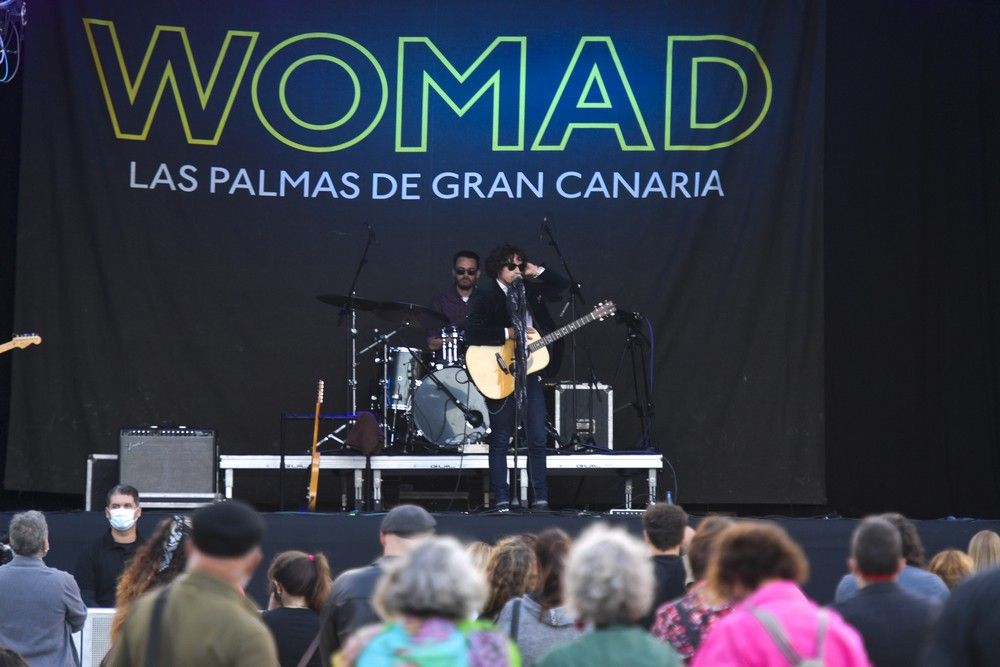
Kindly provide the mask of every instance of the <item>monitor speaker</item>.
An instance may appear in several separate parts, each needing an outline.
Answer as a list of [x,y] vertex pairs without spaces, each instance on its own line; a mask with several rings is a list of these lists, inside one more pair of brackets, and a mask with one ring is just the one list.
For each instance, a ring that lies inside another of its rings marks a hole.
[[120,430],[119,445],[120,483],[134,486],[139,492],[143,507],[192,507],[215,501],[217,497],[217,462],[216,435],[213,430],[181,428],[171,429],[149,428],[128,428]]

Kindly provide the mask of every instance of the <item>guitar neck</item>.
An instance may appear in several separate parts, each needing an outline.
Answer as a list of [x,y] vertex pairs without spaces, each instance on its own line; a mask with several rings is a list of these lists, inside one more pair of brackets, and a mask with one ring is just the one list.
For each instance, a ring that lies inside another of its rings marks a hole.
[[599,319],[596,311],[588,314],[564,326],[529,344],[528,349],[529,354],[558,340],[563,337],[592,322]]
[[0,344],[0,355],[14,348],[15,346],[14,342],[12,341],[6,343]]

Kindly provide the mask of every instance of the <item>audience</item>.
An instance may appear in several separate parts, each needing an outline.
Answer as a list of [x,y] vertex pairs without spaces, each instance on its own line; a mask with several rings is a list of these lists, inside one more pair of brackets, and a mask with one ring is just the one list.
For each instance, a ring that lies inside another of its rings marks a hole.
[[344,572],[335,579],[321,613],[321,630],[320,655],[325,664],[341,647],[346,640],[357,628],[379,620],[371,604],[376,585],[390,563],[408,553],[418,541],[432,534],[436,526],[435,519],[421,507],[409,504],[396,506],[386,514],[380,526],[380,540],[383,556],[371,564]]
[[968,555],[972,559],[974,572],[978,573],[996,566],[1000,563],[1000,535],[990,530],[982,530],[975,534],[971,539],[968,546]]
[[563,589],[562,582],[565,560],[571,544],[569,536],[559,528],[549,528],[538,534],[534,544],[534,551],[538,570],[537,583],[534,591],[508,601],[500,612],[497,624],[518,645],[524,666],[531,667],[543,653],[550,649],[567,643],[577,638],[582,632],[575,626],[575,618],[563,604]]
[[[435,519],[418,505],[400,505],[384,515],[380,527],[381,557],[371,565],[344,572],[332,583],[326,556],[290,550],[277,554],[268,569],[269,604],[261,616],[243,590],[260,562],[264,521],[248,504],[230,502],[202,507],[189,519],[179,514],[161,521],[145,544],[134,527],[141,510],[136,489],[117,485],[108,494],[109,531],[78,557],[78,576],[96,606],[118,603],[110,635],[115,646],[102,664],[114,666],[155,664],[378,667],[396,664],[555,667],[679,665],[691,662],[692,666],[822,664],[830,666],[991,665],[1000,647],[1000,535],[984,529],[971,538],[968,555],[954,548],[939,552],[925,571],[923,546],[914,524],[897,512],[864,518],[852,533],[848,563],[850,574],[839,582],[833,607],[821,610],[800,588],[810,569],[801,548],[776,524],[707,516],[693,532],[683,509],[671,504],[651,504],[642,517],[644,544],[620,529],[599,524],[587,529],[575,543],[559,528],[505,537],[494,546],[476,541],[464,549],[452,538],[434,538]],[[49,544],[45,516],[31,511],[14,515],[0,573],[0,667],[78,665],[70,634],[82,628],[88,611],[75,578],[43,563]]]
[[593,630],[568,644],[552,649],[538,661],[539,667],[606,667],[610,665],[627,665],[631,667],[673,667],[681,664],[680,658],[671,647],[655,639],[634,624],[647,613],[652,601],[655,583],[652,564],[644,544],[621,529],[597,524],[584,532],[569,551],[564,582],[568,605],[580,622],[593,624]]
[[480,616],[480,620],[495,621],[504,605],[510,600],[521,596],[533,589],[537,578],[537,565],[534,552],[520,535],[502,538],[496,545],[487,563],[486,574],[488,586],[488,596]]
[[717,622],[699,647],[692,664],[696,667],[712,667],[722,665],[758,665],[762,667],[785,667],[805,659],[814,659],[828,666],[869,666],[861,637],[833,611],[821,609],[798,588],[808,577],[808,564],[800,547],[776,523],[752,521],[735,523],[721,533],[709,564],[708,580],[716,594],[738,603],[731,613]]
[[81,591],[82,598],[88,607],[114,608],[117,583],[127,563],[137,551],[143,540],[137,531],[137,522],[142,513],[138,492],[133,486],[118,484],[108,491],[105,513],[111,527],[79,555],[76,565],[75,577]]
[[902,556],[902,544],[899,530],[880,516],[863,519],[853,533],[848,564],[859,585],[859,593],[833,606],[847,622],[860,632],[869,658],[877,667],[909,667],[920,664],[925,655],[928,640],[940,611],[940,603],[935,600],[910,593],[902,589],[895,580],[906,564]]
[[681,656],[685,662],[689,662],[709,629],[733,608],[730,602],[717,597],[709,591],[705,577],[709,560],[720,534],[734,522],[730,519],[719,516],[708,516],[701,521],[690,542],[687,553],[695,582],[683,597],[663,604],[657,611],[651,633],[657,638],[670,644]]
[[485,575],[486,571],[486,567],[493,550],[493,546],[483,541],[474,541],[467,546],[466,550],[474,566]]
[[936,667],[995,667],[1000,653],[1000,568],[995,568],[965,579],[956,587],[945,604],[937,623],[926,665]]
[[76,658],[70,635],[82,629],[87,616],[87,609],[81,598],[78,584],[69,573],[46,566],[43,559],[49,550],[48,528],[44,515],[36,510],[13,515],[9,528],[9,541],[15,557],[0,569],[0,645],[13,650],[34,667],[60,667],[76,664]]
[[261,617],[275,639],[281,667],[295,667],[301,664],[313,667],[321,667],[324,663],[318,651],[320,636],[320,622],[319,615],[330,589],[330,569],[326,557],[321,553],[314,554],[297,551],[285,551],[275,556],[268,570],[267,577],[270,590],[268,609]]
[[149,540],[143,543],[129,562],[119,580],[116,594],[117,606],[111,629],[111,640],[113,644],[117,639],[132,602],[143,594],[155,587],[167,584],[184,572],[187,560],[186,551],[186,543],[190,535],[190,519],[182,515],[177,515],[159,521]]
[[374,605],[387,624],[362,628],[349,639],[344,649],[334,657],[336,667],[398,665],[438,665],[503,666],[520,664],[517,649],[504,634],[489,624],[467,620],[475,615],[485,598],[486,586],[482,574],[476,570],[460,544],[452,538],[429,537],[414,547],[409,554],[388,565],[386,574],[379,583],[374,598]]
[[973,572],[973,560],[964,552],[957,549],[945,549],[934,556],[928,566],[928,570],[942,579],[949,589],[953,589],[959,582]]
[[111,653],[108,664],[112,667],[139,665],[239,665],[243,667],[274,667],[278,662],[276,648],[270,633],[261,620],[256,605],[246,598],[243,589],[261,561],[260,543],[265,529],[264,520],[249,506],[238,500],[200,507],[191,517],[191,538],[187,545],[187,571],[172,583],[146,593],[133,603],[123,626],[120,639]]
[[[925,563],[924,547],[914,524],[900,513],[888,513],[881,516],[899,529],[902,542],[902,554],[907,564],[896,580],[902,588],[914,594],[932,598],[943,602],[949,594],[948,586],[936,575],[924,569]],[[853,575],[847,574],[840,580],[835,593],[835,602],[842,602],[858,592],[857,581]]]
[[648,629],[653,623],[655,612],[662,604],[682,596],[686,590],[687,573],[680,552],[686,531],[688,518],[684,510],[678,505],[663,503],[655,503],[648,506],[643,515],[643,537],[649,549],[654,567],[655,585],[653,603],[649,612],[638,621],[638,625]]

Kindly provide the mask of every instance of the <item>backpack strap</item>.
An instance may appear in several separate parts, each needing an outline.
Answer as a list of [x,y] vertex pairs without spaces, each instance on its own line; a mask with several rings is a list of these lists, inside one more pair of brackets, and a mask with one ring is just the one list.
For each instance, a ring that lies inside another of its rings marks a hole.
[[512,641],[516,643],[518,637],[519,621],[521,606],[521,599],[517,597],[514,601],[512,612],[510,636]]
[[816,647],[816,659],[822,660],[825,647],[825,641],[828,622],[828,614],[826,609],[820,609],[818,615],[818,621]]
[[165,607],[170,590],[170,585],[163,588],[156,596],[154,600],[151,616],[148,640],[146,650],[145,663],[146,667],[155,667],[158,663],[158,657],[162,627],[162,621]]
[[320,641],[321,631],[315,637],[302,656],[297,665],[297,667],[305,667],[310,661],[318,648]]
[[753,615],[762,625],[776,646],[788,662],[792,665],[799,665],[802,661],[802,657],[791,645],[784,629],[779,620],[771,613],[758,608],[753,608],[750,610]]
[[689,642],[692,647],[696,648],[700,645],[701,633],[700,628],[694,623],[689,611],[685,607],[683,602],[678,602],[674,607],[678,615],[678,619],[683,627],[687,636]]

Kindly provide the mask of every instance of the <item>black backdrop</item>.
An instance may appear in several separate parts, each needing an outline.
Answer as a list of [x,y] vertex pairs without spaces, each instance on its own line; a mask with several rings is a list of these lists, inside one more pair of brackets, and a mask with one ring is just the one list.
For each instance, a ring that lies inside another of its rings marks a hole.
[[[988,2],[936,3],[932,6],[897,3],[839,2],[828,7],[825,190],[825,280],[827,483],[831,507],[853,513],[895,507],[915,515],[972,514],[997,515],[997,278],[990,268],[997,260],[996,133],[989,124],[997,103],[998,5]],[[2,93],[5,132],[16,123],[17,88],[5,87]],[[4,226],[8,237],[15,226],[10,181],[4,182]],[[770,461],[761,461],[753,473],[768,477]],[[3,246],[3,266],[13,259],[13,247]],[[701,473],[696,466],[680,472],[690,477]],[[0,289],[6,300],[13,290]]]

